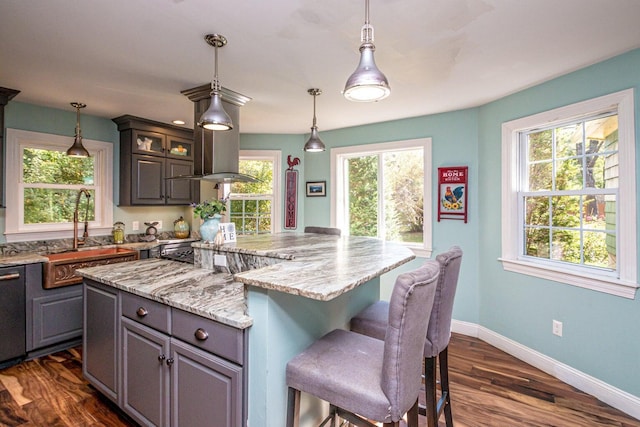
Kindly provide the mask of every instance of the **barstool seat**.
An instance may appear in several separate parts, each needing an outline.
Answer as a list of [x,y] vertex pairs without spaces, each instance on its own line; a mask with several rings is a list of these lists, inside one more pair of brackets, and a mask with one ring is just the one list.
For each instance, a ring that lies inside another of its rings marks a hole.
[[420,390],[421,381],[420,377],[423,348],[431,309],[435,295],[439,266],[435,261],[428,261],[425,265],[411,272],[399,275],[394,286],[388,310],[388,330],[383,341],[353,332],[338,329],[328,333],[292,359],[286,366],[286,380],[289,387],[287,426],[296,426],[298,421],[300,392],[308,393],[330,403],[329,418],[333,424],[338,416],[356,425],[373,426],[367,420],[382,422],[389,426],[399,426],[399,421],[405,413],[410,412],[408,423],[411,427],[418,426],[417,400]]
[[[448,375],[448,345],[451,333],[451,324],[453,305],[461,264],[462,252],[459,247],[455,246],[435,258],[440,270],[438,282],[423,349],[426,403],[426,407],[420,407],[420,413],[427,416],[427,427],[436,427],[441,414],[444,413],[447,427],[453,426]],[[351,319],[351,330],[384,341],[386,333],[389,303],[385,301],[378,301],[367,308]],[[440,399],[436,399],[436,359],[440,365],[440,381],[441,395]]]

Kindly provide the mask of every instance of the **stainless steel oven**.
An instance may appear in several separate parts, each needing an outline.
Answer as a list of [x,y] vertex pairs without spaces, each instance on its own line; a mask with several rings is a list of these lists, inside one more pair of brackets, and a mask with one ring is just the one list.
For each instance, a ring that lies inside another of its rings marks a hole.
[[169,240],[167,241],[161,241],[160,250],[160,257],[162,258],[194,264],[194,251],[190,244],[195,240]]

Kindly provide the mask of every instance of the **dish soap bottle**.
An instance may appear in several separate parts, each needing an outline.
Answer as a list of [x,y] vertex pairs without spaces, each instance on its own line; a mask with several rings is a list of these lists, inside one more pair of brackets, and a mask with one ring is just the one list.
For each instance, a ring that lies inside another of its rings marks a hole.
[[112,232],[112,236],[115,244],[120,244],[124,243],[124,228],[125,224],[119,221],[115,223],[114,224]]
[[189,224],[184,220],[182,216],[180,216],[180,218],[174,221],[174,233],[176,238],[183,239],[189,237],[189,233],[190,229]]

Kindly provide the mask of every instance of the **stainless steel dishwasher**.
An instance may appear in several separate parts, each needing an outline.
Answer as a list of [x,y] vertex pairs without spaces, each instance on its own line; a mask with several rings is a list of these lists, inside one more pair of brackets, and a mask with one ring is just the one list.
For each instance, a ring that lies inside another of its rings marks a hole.
[[0,364],[13,359],[24,357],[26,353],[26,328],[25,285],[25,270],[24,266],[0,267]]

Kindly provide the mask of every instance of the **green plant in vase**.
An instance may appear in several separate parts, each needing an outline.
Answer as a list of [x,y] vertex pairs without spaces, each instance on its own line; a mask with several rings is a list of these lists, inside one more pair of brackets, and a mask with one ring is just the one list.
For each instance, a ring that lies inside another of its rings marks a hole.
[[226,201],[224,200],[211,199],[197,204],[190,204],[193,207],[194,217],[202,218],[203,222],[200,226],[200,234],[203,241],[214,242],[217,233],[219,229],[219,225],[222,213],[226,211]]
[[197,204],[192,203],[194,217],[198,217],[204,220],[208,218],[213,218],[216,214],[220,215],[224,212],[226,212],[226,200],[211,199]]

